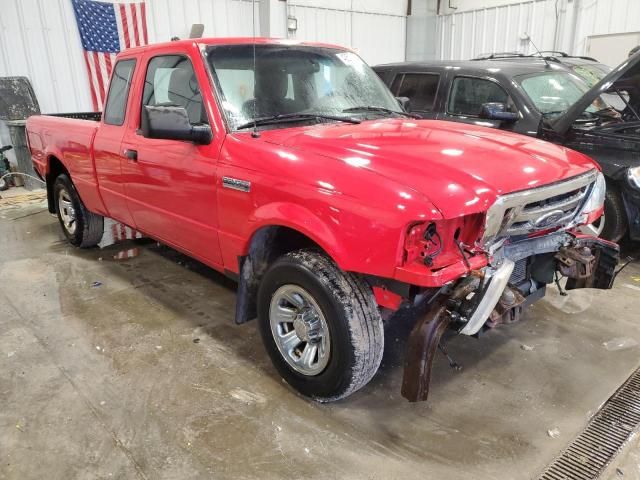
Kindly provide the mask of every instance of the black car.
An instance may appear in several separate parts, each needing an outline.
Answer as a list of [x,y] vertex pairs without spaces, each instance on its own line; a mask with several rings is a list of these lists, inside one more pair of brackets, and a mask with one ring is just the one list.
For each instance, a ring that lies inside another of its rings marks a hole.
[[486,55],[482,55],[472,60],[478,61],[495,60],[508,61],[522,61],[526,62],[532,59],[539,59],[543,58],[548,62],[552,62],[563,65],[571,70],[583,79],[590,87],[594,86],[608,74],[612,71],[612,68],[591,57],[583,56],[573,56],[561,51],[543,51],[539,53],[527,55],[520,53],[513,53],[509,52],[503,53],[494,53]]
[[400,63],[377,66],[373,68],[396,96],[409,98],[410,110],[424,118],[462,122],[501,129],[537,137],[580,151],[595,159],[600,164],[607,179],[607,194],[605,204],[605,216],[586,228],[592,233],[600,234],[604,238],[618,242],[628,230],[632,239],[640,240],[640,53],[612,71],[591,88],[574,72],[560,63],[541,58],[529,58],[525,61],[495,60],[449,61],[421,63]]

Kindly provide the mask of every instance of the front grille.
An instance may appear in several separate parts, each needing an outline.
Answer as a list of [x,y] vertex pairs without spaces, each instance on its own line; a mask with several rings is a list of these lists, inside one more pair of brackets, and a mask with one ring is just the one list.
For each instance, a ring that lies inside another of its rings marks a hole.
[[545,470],[538,480],[593,480],[597,479],[640,425],[640,369],[635,371],[616,393],[612,396],[592,418],[584,430]]
[[488,211],[485,238],[485,243],[497,238],[523,235],[556,228],[570,224],[577,216],[589,195],[597,177],[597,170],[592,170],[584,174],[553,184],[500,196]]
[[517,285],[527,279],[527,266],[528,258],[523,258],[515,262],[513,271],[508,284]]
[[576,216],[589,190],[588,185],[577,189],[539,201],[528,203],[521,207],[518,212],[514,215],[512,223],[506,230],[507,235],[515,235],[533,232],[550,228],[567,223]]

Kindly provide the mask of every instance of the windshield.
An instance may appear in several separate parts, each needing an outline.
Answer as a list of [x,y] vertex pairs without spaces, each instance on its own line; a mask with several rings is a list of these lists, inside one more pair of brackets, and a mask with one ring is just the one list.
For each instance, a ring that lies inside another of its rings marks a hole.
[[[317,115],[327,121],[339,121],[328,116],[350,118],[355,116],[388,115],[403,114],[399,104],[379,78],[361,58],[352,52],[329,48],[294,45],[255,45],[255,62],[254,57],[254,45],[211,46],[208,51],[208,62],[214,77],[226,116],[234,130],[254,120],[283,115],[290,116],[300,114],[301,121],[312,119]],[[282,125],[291,124],[290,119]]]
[[[546,116],[560,115],[576,102],[589,90],[589,86],[577,76],[567,72],[554,71],[517,77],[518,81],[539,112]],[[599,96],[585,111],[593,114],[611,107]]]
[[589,87],[593,87],[609,73],[612,69],[602,64],[583,64],[581,65],[574,65],[571,69],[587,83]]

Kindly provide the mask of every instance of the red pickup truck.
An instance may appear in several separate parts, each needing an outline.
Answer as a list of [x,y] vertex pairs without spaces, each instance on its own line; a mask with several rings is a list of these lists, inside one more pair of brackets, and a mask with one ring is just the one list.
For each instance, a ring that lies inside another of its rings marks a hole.
[[520,319],[524,306],[544,296],[545,286],[562,275],[568,277],[566,288],[611,288],[619,255],[617,245],[577,233],[575,228],[601,216],[606,183],[596,164],[585,155],[532,138],[469,125],[416,119],[405,111],[371,69],[353,51],[330,45],[243,38],[186,40],[131,49],[120,54],[114,67],[103,114],[33,116],[27,120],[28,141],[36,170],[46,180],[50,212],[56,212],[68,241],[79,247],[94,247],[102,238],[105,218],[114,219],[238,279],[236,323],[257,317],[265,347],[278,371],[294,389],[321,402],[344,398],[366,384],[377,371],[383,352],[383,318],[393,322],[391,312],[411,306],[422,312],[409,338],[402,392],[411,401],[426,399],[432,359],[445,329],[468,335],[476,335],[491,327]]

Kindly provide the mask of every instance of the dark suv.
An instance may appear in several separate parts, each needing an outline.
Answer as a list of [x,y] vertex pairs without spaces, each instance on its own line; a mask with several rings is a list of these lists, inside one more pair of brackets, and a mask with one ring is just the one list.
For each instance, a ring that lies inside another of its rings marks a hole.
[[567,66],[541,57],[529,57],[523,60],[500,59],[417,63],[400,63],[377,66],[373,68],[396,96],[409,98],[410,110],[424,118],[461,122],[502,129],[540,138],[583,152],[598,161],[607,179],[608,188],[604,216],[589,227],[589,233],[596,233],[609,240],[618,241],[629,231],[631,238],[640,241],[640,54],[637,54],[607,75],[591,88]]
[[559,51],[543,51],[538,54],[527,55],[520,53],[495,53],[487,55],[483,55],[472,60],[477,61],[497,60],[499,61],[528,62],[532,59],[544,59],[545,61],[563,65],[571,70],[583,79],[590,87],[594,86],[608,74],[612,71],[612,68],[591,57],[583,56],[575,56]]

